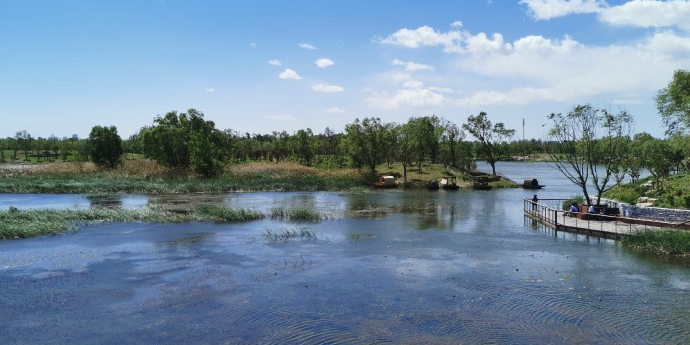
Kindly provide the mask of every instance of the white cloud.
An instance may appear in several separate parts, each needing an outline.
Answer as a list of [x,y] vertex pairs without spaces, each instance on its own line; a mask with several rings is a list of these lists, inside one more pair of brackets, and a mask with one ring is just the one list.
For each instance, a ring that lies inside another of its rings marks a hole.
[[405,62],[398,59],[396,59],[391,62],[392,65],[397,66],[404,66],[406,71],[413,71],[432,70],[433,66],[422,64],[411,62]]
[[480,33],[473,36],[468,36],[466,40],[466,49],[470,52],[474,54],[491,53],[496,52],[509,51],[511,48],[511,46],[503,41],[503,37],[501,34],[495,33],[492,36],[493,40],[488,38],[485,33]]
[[211,87],[210,88],[206,88],[205,91],[208,93],[214,93],[215,91],[215,89]]
[[312,86],[312,89],[317,92],[330,93],[338,93],[343,92],[345,91],[343,87],[335,85],[317,84]]
[[572,14],[593,13],[599,12],[601,8],[607,6],[606,2],[602,0],[522,0],[519,4],[527,4],[529,12],[536,20],[547,20]]
[[302,78],[297,72],[291,69],[286,69],[280,73],[279,76],[280,79],[289,80],[301,80]]
[[273,59],[268,61],[268,64],[274,66],[282,66],[282,64],[279,60],[275,59]]
[[305,49],[310,50],[314,50],[318,49],[314,46],[310,44],[306,43],[302,43],[298,44],[299,47]]
[[405,107],[413,107],[417,108],[434,107],[442,106],[446,102],[446,98],[442,94],[432,91],[431,88],[424,88],[422,83],[418,81],[409,81],[404,84],[402,89],[398,89],[392,94],[385,92],[372,92],[372,95],[366,99],[372,106],[384,109],[391,110],[399,109]]
[[333,61],[327,58],[322,58],[315,61],[316,66],[320,68],[326,68],[335,64]]
[[621,26],[646,27],[666,27],[677,26],[686,30],[690,30],[690,1],[648,1],[634,0],[625,3],[619,6],[614,6],[606,8],[600,11],[599,17],[601,21],[609,24]]
[[461,21],[457,20],[450,24],[451,26],[452,27],[459,28],[463,26],[463,23]]
[[451,52],[458,51],[457,43],[463,39],[462,33],[458,31],[450,31],[445,33],[436,31],[432,28],[427,26],[423,26],[413,30],[410,30],[405,28],[400,30],[385,38],[380,38],[376,40],[383,44],[387,44],[401,46],[409,48],[418,48],[426,46],[444,46],[444,51]]
[[331,107],[324,109],[324,111],[329,114],[345,114],[346,112],[346,111],[340,108],[336,107]]
[[632,0],[617,6],[610,6],[605,0],[523,0],[519,3],[526,5],[531,16],[538,20],[548,20],[573,14],[581,14],[590,13],[597,14],[598,19],[602,22],[610,25],[649,28],[678,27],[690,31],[690,1],[684,0],[671,0],[667,1],[653,0]]

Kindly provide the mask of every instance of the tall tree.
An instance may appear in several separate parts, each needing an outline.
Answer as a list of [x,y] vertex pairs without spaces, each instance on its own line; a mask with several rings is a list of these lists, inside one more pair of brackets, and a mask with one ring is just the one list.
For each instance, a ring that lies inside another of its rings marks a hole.
[[690,127],[690,72],[683,70],[675,70],[673,78],[669,83],[666,88],[660,90],[656,97],[656,102],[657,108],[667,128],[667,134],[671,134],[679,132],[686,132]]
[[88,141],[91,160],[98,166],[112,169],[119,165],[124,152],[121,137],[118,135],[116,126],[104,127],[106,126],[94,126],[90,133]]
[[303,164],[307,166],[311,166],[315,155],[316,143],[312,130],[309,128],[305,129],[307,130],[299,129],[290,142],[290,146],[293,153],[295,155],[301,160]]
[[590,180],[596,192],[596,204],[600,203],[601,195],[614,186],[609,184],[617,168],[624,162],[625,152],[625,141],[619,139],[629,136],[632,130],[632,118],[625,110],[615,114],[604,110],[596,109],[589,105],[578,105],[566,114],[552,114],[547,117],[552,125],[549,131],[550,137],[557,143],[556,150],[548,152],[552,162],[557,169],[572,182],[581,188],[588,205],[593,203],[588,189]]
[[653,139],[644,143],[642,150],[643,164],[654,178],[656,188],[660,189],[663,188],[662,181],[669,176],[674,163],[673,158],[674,153],[667,141],[657,139]]
[[496,176],[496,163],[503,153],[501,143],[512,138],[516,131],[512,129],[507,129],[503,123],[497,123],[492,125],[485,112],[481,112],[476,116],[469,116],[467,122],[462,127],[477,139],[481,145],[482,150],[485,156],[487,161],[492,167],[492,174]]
[[34,140],[32,136],[25,130],[23,130],[16,132],[14,144],[15,142],[14,156],[16,160],[17,151],[21,149],[24,153],[25,159],[27,162],[29,157],[27,152],[32,149],[32,145]]
[[194,109],[190,109],[185,113],[179,114],[175,111],[169,112],[163,117],[155,117],[153,126],[143,132],[143,151],[146,156],[154,159],[165,166],[173,168],[192,168],[195,173],[207,176],[213,176],[221,173],[227,156],[226,136],[220,131],[216,129],[213,121],[204,120],[204,114]]
[[384,162],[384,157],[383,142],[385,135],[384,130],[386,129],[379,118],[365,118],[361,121],[356,118],[354,123],[346,125],[345,130],[345,144],[354,166],[358,168],[366,165],[372,173],[376,171],[376,166]]

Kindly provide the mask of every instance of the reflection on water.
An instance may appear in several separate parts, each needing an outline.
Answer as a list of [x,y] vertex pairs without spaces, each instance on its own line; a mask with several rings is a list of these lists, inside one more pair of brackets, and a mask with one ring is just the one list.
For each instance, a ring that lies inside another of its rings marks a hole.
[[[629,252],[613,241],[553,231],[522,216],[522,200],[532,192],[516,189],[475,193],[471,191],[381,191],[357,194],[323,193],[248,193],[191,196],[182,200],[160,196],[144,198],[145,202],[177,206],[198,201],[227,203],[230,207],[267,211],[274,207],[308,207],[337,216],[318,223],[283,222],[272,220],[227,224],[203,223],[177,224],[107,224],[64,235],[0,242],[0,343],[238,343],[284,344],[289,343],[473,343],[541,344],[568,343],[678,344],[690,342],[690,319],[686,316],[690,306],[690,272],[687,264]],[[542,192],[556,194],[554,183]]]

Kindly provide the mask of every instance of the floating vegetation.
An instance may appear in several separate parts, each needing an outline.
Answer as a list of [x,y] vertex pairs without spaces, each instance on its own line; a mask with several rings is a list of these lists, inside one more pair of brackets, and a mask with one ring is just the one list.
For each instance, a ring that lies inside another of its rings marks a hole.
[[284,229],[277,231],[273,231],[267,228],[264,237],[268,243],[285,242],[293,238],[297,239],[306,240],[317,240],[317,237],[314,231],[306,228],[301,228],[297,229]]
[[258,220],[265,218],[263,213],[246,209],[241,209],[237,210],[228,208],[222,205],[210,204],[197,205],[196,209],[199,214],[215,221],[224,222],[234,222]]
[[323,219],[323,215],[319,212],[310,208],[302,207],[292,208],[278,207],[272,209],[270,215],[271,219],[281,220],[300,221],[308,221],[315,222],[319,221]]
[[248,210],[234,210],[220,205],[199,205],[187,212],[176,212],[159,207],[149,207],[133,210],[114,208],[68,209],[42,209],[22,210],[12,207],[5,211],[0,211],[0,239],[23,238],[32,237],[47,234],[56,234],[68,231],[77,230],[82,226],[107,222],[134,222],[181,223],[195,221],[234,222],[257,220],[265,218],[265,215],[259,212]]
[[690,256],[690,232],[679,230],[654,230],[646,229],[637,231],[630,235],[623,237],[622,242],[623,246],[637,251],[674,256]]

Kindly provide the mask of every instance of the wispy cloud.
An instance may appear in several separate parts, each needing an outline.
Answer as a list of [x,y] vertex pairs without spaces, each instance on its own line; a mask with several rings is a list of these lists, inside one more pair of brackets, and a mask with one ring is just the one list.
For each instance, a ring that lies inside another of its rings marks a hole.
[[404,66],[405,70],[408,71],[418,71],[429,70],[433,70],[433,66],[418,63],[412,62],[408,62],[402,61],[398,59],[396,59],[392,61],[392,65],[397,66]]
[[440,46],[444,47],[444,51],[450,52],[457,51],[458,44],[463,38],[463,34],[459,31],[439,32],[428,26],[422,26],[413,30],[405,28],[401,29],[387,37],[375,39],[380,43],[401,46],[409,48],[414,48]]
[[327,58],[322,58],[315,61],[316,66],[320,68],[326,68],[335,64],[333,61]]
[[205,91],[208,93],[213,93],[215,92],[215,88],[211,87],[210,88],[206,88]]
[[452,27],[458,28],[463,27],[463,23],[461,21],[457,20],[450,24],[451,28]]
[[317,92],[330,93],[338,93],[343,92],[345,91],[343,87],[335,85],[320,84],[312,85],[312,89]]
[[610,6],[605,0],[521,0],[521,4],[526,5],[531,16],[538,20],[548,20],[575,14],[597,14],[598,19],[602,22],[610,25],[649,28],[677,27],[690,31],[690,1],[684,0],[671,0],[667,1],[653,0],[632,0],[616,6]]
[[288,68],[283,71],[279,74],[279,78],[281,79],[288,80],[301,80],[302,78],[297,72],[293,70]]
[[274,66],[282,66],[282,64],[279,60],[275,59],[273,59],[268,61],[268,64]]
[[305,49],[310,50],[314,50],[318,49],[314,46],[310,44],[306,43],[302,43],[298,44],[299,47]]

